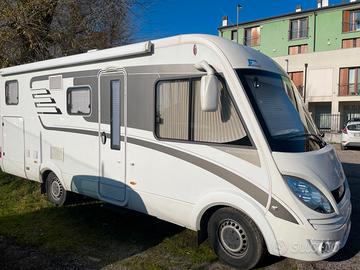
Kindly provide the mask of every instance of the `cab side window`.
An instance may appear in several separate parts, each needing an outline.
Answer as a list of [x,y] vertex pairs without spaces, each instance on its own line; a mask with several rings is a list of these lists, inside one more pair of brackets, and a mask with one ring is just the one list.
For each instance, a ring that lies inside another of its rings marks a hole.
[[7,81],[5,84],[5,100],[7,105],[17,105],[19,102],[19,96],[18,81]]
[[161,81],[157,84],[156,91],[156,106],[155,133],[158,138],[165,139],[210,143],[252,146],[251,142],[246,132],[234,105],[230,95],[224,84],[220,87],[218,99],[219,99],[217,112],[205,112],[201,110],[200,95],[200,78],[192,79]]

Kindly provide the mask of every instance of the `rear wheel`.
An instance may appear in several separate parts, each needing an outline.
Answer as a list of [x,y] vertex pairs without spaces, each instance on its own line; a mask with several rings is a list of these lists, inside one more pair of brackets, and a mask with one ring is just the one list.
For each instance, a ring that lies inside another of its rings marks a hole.
[[61,206],[65,203],[67,196],[67,192],[58,178],[52,171],[47,177],[46,180],[46,192],[48,200],[57,206]]
[[256,266],[260,261],[265,253],[265,244],[261,232],[253,221],[246,215],[232,208],[228,207],[226,208],[222,208],[216,211],[211,217],[208,224],[208,230],[210,242],[215,252],[218,256],[220,260],[232,266],[242,269],[250,269]]

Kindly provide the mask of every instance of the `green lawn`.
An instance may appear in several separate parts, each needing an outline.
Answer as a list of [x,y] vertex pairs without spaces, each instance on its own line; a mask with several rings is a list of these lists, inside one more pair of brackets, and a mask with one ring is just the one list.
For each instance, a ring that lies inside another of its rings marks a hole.
[[60,254],[71,254],[88,263],[94,263],[99,267],[107,267],[113,269],[119,268],[142,269],[178,269],[201,268],[216,260],[216,257],[207,244],[196,247],[196,233],[145,215],[120,209],[111,209],[105,204],[95,201],[90,201],[64,207],[57,208],[47,202],[45,196],[40,194],[39,184],[8,175],[0,172],[0,235],[14,239],[17,243],[34,246],[45,252],[56,252]]

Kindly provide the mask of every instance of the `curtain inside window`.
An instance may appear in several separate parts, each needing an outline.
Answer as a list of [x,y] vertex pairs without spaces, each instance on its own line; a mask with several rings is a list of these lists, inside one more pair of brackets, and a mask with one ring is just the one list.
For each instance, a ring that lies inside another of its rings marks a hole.
[[189,139],[189,80],[178,80],[176,81],[169,81],[159,82],[157,86],[157,110],[156,117],[157,135],[162,138],[166,138],[186,140]]
[[70,113],[75,114],[90,114],[90,89],[88,88],[78,88],[74,89],[70,89]]
[[194,108],[193,131],[194,141],[224,143],[233,142],[242,139],[247,136],[245,131],[229,95],[225,88],[219,89],[219,103],[217,111],[213,112],[205,112],[201,110],[200,93],[200,80],[193,81],[194,95]]

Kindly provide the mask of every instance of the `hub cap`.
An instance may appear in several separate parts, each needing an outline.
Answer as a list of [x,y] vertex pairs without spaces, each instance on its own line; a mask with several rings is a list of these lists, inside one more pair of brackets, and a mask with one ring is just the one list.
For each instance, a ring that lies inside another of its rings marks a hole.
[[220,242],[225,250],[233,256],[237,257],[241,257],[245,255],[247,251],[248,247],[248,239],[246,234],[242,226],[237,222],[233,220],[227,219],[222,222],[219,227],[219,236]]
[[57,181],[53,181],[51,185],[51,193],[54,198],[58,199],[62,196],[63,190],[61,184]]

